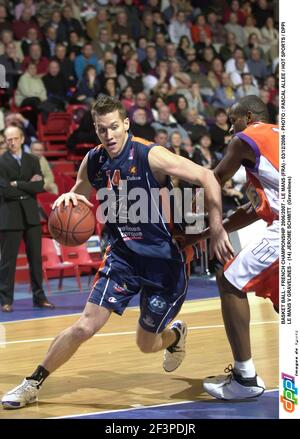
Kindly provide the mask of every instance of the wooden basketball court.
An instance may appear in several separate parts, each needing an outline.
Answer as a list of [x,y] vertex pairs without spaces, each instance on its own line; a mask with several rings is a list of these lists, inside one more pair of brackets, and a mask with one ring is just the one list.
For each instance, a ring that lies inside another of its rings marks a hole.
[[[59,417],[140,407],[188,401],[206,401],[211,399],[202,389],[201,380],[208,375],[220,374],[227,365],[233,360],[226,337],[221,315],[219,298],[186,301],[179,316],[188,323],[189,330],[187,341],[187,354],[184,362],[178,370],[169,374],[162,370],[162,352],[154,354],[142,354],[135,345],[135,329],[139,314],[139,308],[129,308],[122,317],[114,315],[101,332],[97,334],[80,348],[71,360],[47,379],[40,394],[39,403],[17,410],[8,410],[0,409],[0,419],[18,419]],[[0,346],[0,396],[19,383],[24,377],[32,372],[40,362],[54,337],[77,319],[78,315],[62,316],[2,323],[2,342]],[[278,319],[270,302],[256,297],[252,293],[249,297],[251,312],[252,353],[258,373],[264,380],[268,389],[276,389],[278,385]]]

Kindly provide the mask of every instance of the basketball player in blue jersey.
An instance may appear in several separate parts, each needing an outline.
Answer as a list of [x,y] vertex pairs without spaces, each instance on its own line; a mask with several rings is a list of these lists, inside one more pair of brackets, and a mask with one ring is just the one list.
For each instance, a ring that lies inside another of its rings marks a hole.
[[[77,350],[82,343],[90,338],[106,324],[112,312],[121,315],[134,295],[140,294],[140,316],[137,329],[136,342],[141,352],[150,353],[165,349],[163,368],[170,373],[182,363],[185,354],[186,324],[181,321],[175,321],[169,329],[167,326],[179,312],[186,295],[188,278],[183,254],[175,244],[162,215],[161,206],[154,203],[158,212],[159,221],[151,224],[150,213],[147,221],[134,224],[118,219],[106,223],[110,242],[103,262],[82,315],[76,323],[58,335],[52,343],[44,359],[31,376],[25,378],[21,384],[4,395],[2,399],[3,407],[9,409],[19,408],[36,401],[39,389],[46,377],[67,361]],[[210,170],[201,167],[186,159],[174,154],[162,147],[132,136],[128,133],[129,123],[124,107],[117,99],[102,95],[97,101],[92,110],[96,132],[101,142],[100,146],[93,149],[85,157],[80,167],[75,185],[70,192],[62,195],[55,202],[53,208],[63,203],[67,206],[71,201],[75,206],[80,199],[90,206],[88,198],[93,187],[99,190],[107,188],[119,195],[121,186],[126,181],[129,190],[135,188],[144,189],[151,205],[151,189],[168,187],[171,175],[195,185],[204,187],[211,233],[211,251],[224,263],[232,257],[233,250],[222,224],[221,192],[219,184]]]

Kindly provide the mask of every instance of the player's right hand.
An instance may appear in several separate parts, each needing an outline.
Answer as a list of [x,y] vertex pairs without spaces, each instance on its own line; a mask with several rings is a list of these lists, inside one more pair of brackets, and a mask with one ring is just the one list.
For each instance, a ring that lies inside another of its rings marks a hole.
[[223,227],[215,231],[211,231],[210,236],[211,236],[210,245],[210,259],[213,259],[214,254],[218,260],[223,264],[224,264],[234,257],[234,251],[229,239],[228,235]]
[[73,192],[70,192],[63,194],[58,197],[53,204],[52,209],[54,209],[62,204],[63,204],[68,207],[70,202],[75,206],[77,205],[79,200],[85,203],[85,204],[91,208],[93,208],[93,204],[83,195],[78,194]]

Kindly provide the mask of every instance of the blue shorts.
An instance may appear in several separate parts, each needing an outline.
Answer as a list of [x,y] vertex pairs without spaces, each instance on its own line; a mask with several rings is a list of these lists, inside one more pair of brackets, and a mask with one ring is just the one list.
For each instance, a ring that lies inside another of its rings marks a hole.
[[188,277],[185,263],[164,259],[143,257],[129,250],[117,247],[108,251],[105,258],[105,263],[98,273],[98,278],[94,284],[88,300],[90,302],[109,309],[120,315],[124,312],[130,301],[136,294],[140,293],[140,314],[139,323],[143,329],[154,333],[158,333],[162,332],[169,322],[173,320],[178,313],[185,299],[188,281]]

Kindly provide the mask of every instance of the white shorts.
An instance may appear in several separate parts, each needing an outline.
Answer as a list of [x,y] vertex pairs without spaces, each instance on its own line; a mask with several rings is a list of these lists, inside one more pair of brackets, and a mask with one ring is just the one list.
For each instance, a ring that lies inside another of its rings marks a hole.
[[269,226],[230,261],[224,266],[224,274],[227,280],[235,287],[239,290],[245,292],[255,292],[258,296],[270,298],[275,306],[278,307],[279,299],[279,245],[280,241],[279,236],[279,221],[276,220]]

